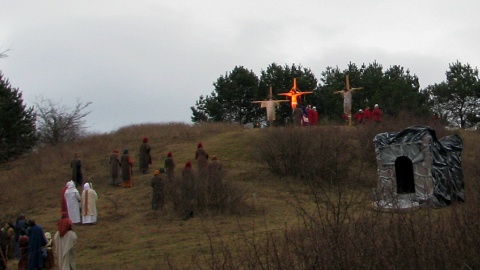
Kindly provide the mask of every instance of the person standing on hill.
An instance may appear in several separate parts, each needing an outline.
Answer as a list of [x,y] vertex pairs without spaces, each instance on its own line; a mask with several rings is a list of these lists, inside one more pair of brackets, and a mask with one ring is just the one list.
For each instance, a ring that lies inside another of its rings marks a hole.
[[132,179],[133,172],[132,168],[133,164],[133,161],[129,154],[129,153],[128,149],[123,149],[123,154],[121,158],[122,179],[122,187],[129,188],[133,187],[133,177]]
[[172,152],[168,152],[164,164],[166,172],[167,175],[170,181],[174,179],[174,172],[176,164],[174,163]]
[[363,123],[367,123],[366,124],[370,122],[372,118],[372,112],[369,106],[366,106],[365,110],[363,112]]
[[140,172],[144,173],[144,174],[148,173],[149,164],[152,164],[152,160],[150,152],[151,152],[151,147],[148,143],[148,138],[144,137],[142,143],[140,147],[139,162],[139,166]]
[[213,154],[211,163],[209,165],[208,189],[209,198],[211,202],[216,203],[217,203],[219,198],[222,191],[222,163],[216,159],[218,158],[214,155]]
[[84,188],[82,192],[81,198],[81,202],[82,208],[81,206],[82,218],[82,224],[84,224],[95,225],[97,221],[97,208],[96,204],[98,197],[96,192],[93,188],[92,182],[88,182],[84,184]]
[[363,123],[363,110],[361,109],[359,109],[358,112],[353,115],[354,118],[358,124]]
[[198,174],[200,177],[205,176],[207,176],[208,170],[208,160],[209,156],[207,152],[203,147],[203,145],[200,141],[197,145],[197,149],[195,153],[195,159],[197,160],[198,170]]
[[42,249],[47,243],[44,232],[41,226],[36,224],[35,220],[31,219],[29,222],[28,236],[29,238],[29,250],[28,269],[30,270],[39,269],[43,269],[43,254]]
[[65,192],[65,199],[67,204],[68,216],[72,221],[73,223],[78,224],[76,223],[81,223],[80,210],[80,206],[81,198],[79,192],[76,188],[72,181],[71,181],[67,183],[67,189]]
[[77,238],[76,234],[73,230],[72,221],[67,217],[59,220],[57,224],[58,230],[54,236],[54,245],[58,260],[58,265],[60,270],[72,270],[76,269],[75,257],[74,248]]
[[28,224],[23,214],[19,214],[15,222],[14,227],[15,237],[14,235],[15,246],[15,250],[14,255],[15,259],[20,259],[20,254],[21,256],[20,250],[19,239],[22,234],[26,234],[26,231],[28,227]]
[[70,166],[72,170],[72,179],[77,187],[83,185],[82,163],[81,161],[78,153],[75,153],[73,158],[70,164]]
[[167,176],[164,168],[160,168],[160,170],[155,170],[154,175],[155,176],[151,179],[152,195],[152,210],[159,210],[157,209],[163,210],[164,205],[165,189],[165,181],[167,180]]
[[120,159],[118,153],[119,153],[118,150],[114,150],[112,154],[110,155],[109,160],[109,171],[111,180],[110,184],[114,186],[118,186],[120,183],[119,179],[120,173],[119,174],[120,166],[121,166]]
[[383,113],[381,109],[380,109],[378,104],[375,104],[374,108],[372,112],[372,120],[378,123],[383,122]]
[[25,234],[27,234],[27,230],[22,230],[21,234],[19,238],[19,249],[20,255],[18,265],[18,269],[27,269],[28,267],[29,253],[29,237]]
[[301,126],[302,124],[303,112],[301,108],[299,107],[295,107],[297,108],[293,109],[292,115],[293,121],[294,126]]
[[45,246],[46,251],[47,255],[44,259],[44,263],[43,265],[44,269],[52,269],[55,265],[54,260],[54,256],[52,248],[53,244],[53,242],[52,237],[50,232],[45,232],[45,237],[47,241],[47,243]]
[[181,200],[183,205],[184,211],[184,215],[183,219],[188,219],[193,217],[193,207],[194,201],[197,197],[195,187],[195,176],[190,161],[187,161],[184,168],[182,170],[182,179],[180,185],[181,195],[182,193]]

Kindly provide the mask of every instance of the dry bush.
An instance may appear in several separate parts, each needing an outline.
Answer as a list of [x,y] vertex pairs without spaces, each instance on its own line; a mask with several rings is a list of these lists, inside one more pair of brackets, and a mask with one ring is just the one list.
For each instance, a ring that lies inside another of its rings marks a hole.
[[259,155],[273,173],[280,175],[297,177],[316,184],[320,182],[334,184],[345,181],[350,182],[351,180],[349,173],[352,165],[358,157],[356,141],[352,136],[352,130],[346,130],[348,129],[300,128],[291,128],[271,129],[259,140],[258,147]]

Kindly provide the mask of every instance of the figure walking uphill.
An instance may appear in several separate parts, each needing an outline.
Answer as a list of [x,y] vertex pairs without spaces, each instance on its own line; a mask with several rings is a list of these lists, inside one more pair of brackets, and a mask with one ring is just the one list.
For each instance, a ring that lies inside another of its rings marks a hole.
[[151,179],[152,195],[152,210],[159,210],[157,209],[163,210],[164,205],[165,189],[165,183],[167,179],[167,176],[164,168],[160,168],[160,170],[155,170],[154,175],[155,176]]
[[166,173],[170,181],[173,179],[174,179],[174,172],[176,164],[175,163],[173,159],[172,152],[168,152],[164,162]]
[[221,162],[219,161],[215,155],[214,156],[213,154],[211,164],[210,162],[209,166],[208,189],[209,203],[214,205],[218,205],[220,203],[221,195],[223,192],[223,187],[222,182],[223,172],[222,168],[223,166]]
[[198,170],[198,176],[201,177],[205,176],[206,178],[208,171],[208,160],[209,156],[207,152],[203,147],[203,143],[199,142],[195,153],[195,159],[197,160]]
[[132,178],[133,172],[132,168],[133,164],[133,159],[130,157],[128,149],[123,149],[123,154],[121,158],[122,180],[122,187],[129,188],[133,187],[133,176]]
[[144,137],[141,145],[139,151],[140,152],[139,157],[139,171],[145,174],[148,173],[148,169],[150,164],[152,164],[152,160],[150,152],[151,152],[151,147],[148,143],[148,138]]
[[82,164],[78,153],[75,153],[73,158],[70,164],[70,166],[72,170],[72,176],[71,180],[73,180],[76,186],[82,186],[83,184]]
[[118,153],[120,153],[116,150],[115,149],[111,155],[110,154],[109,161],[109,172],[111,180],[110,179],[110,184],[114,186],[116,186],[120,185],[120,179],[119,181],[120,171],[119,173],[120,167],[121,166],[120,159]]
[[184,211],[183,218],[185,220],[193,217],[193,210],[195,201],[197,197],[195,186],[195,176],[190,161],[187,161],[184,168],[182,170],[182,178],[180,184],[181,196],[181,200]]

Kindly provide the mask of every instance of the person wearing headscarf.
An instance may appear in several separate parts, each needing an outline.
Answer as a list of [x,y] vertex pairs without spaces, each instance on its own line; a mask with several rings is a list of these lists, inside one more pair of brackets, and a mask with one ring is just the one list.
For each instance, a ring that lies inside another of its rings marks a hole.
[[20,250],[19,239],[21,235],[25,235],[28,227],[28,224],[25,218],[25,215],[21,214],[19,214],[15,222],[14,227],[15,237],[14,235],[15,246],[15,250],[14,255],[15,259],[20,259],[21,254]]
[[68,188],[69,182],[72,182],[70,183],[74,185],[76,184],[72,181],[74,180],[70,180],[70,181],[66,183],[64,187],[62,188],[61,193],[61,213],[66,212],[67,212],[68,215],[67,202],[65,198],[65,193]]
[[55,252],[57,256],[58,260],[58,268],[61,270],[72,270],[76,269],[75,255],[74,250],[74,246],[76,242],[77,238],[76,234],[73,230],[72,221],[67,217],[63,217],[57,222],[58,230],[54,236],[54,242]]
[[363,123],[363,110],[361,109],[359,109],[358,112],[353,115],[353,116],[357,123]]
[[372,112],[369,106],[366,106],[366,107],[363,112],[363,123],[369,123],[371,120],[372,116]]
[[133,187],[133,180],[132,176],[133,172],[132,169],[133,163],[133,159],[130,157],[128,149],[124,149],[121,158],[122,180],[122,187],[129,188]]
[[141,145],[139,151],[140,152],[139,157],[139,168],[141,172],[145,174],[148,173],[149,164],[152,164],[152,160],[150,152],[151,152],[151,147],[148,143],[148,138],[144,137]]
[[43,269],[43,254],[42,249],[47,243],[43,229],[40,225],[36,224],[35,220],[31,219],[29,222],[28,236],[29,240],[29,247],[28,268],[29,270],[38,269]]
[[372,120],[378,123],[383,122],[383,113],[381,109],[380,109],[378,104],[375,104],[372,113]]
[[163,210],[164,205],[165,189],[165,183],[167,179],[167,176],[164,168],[160,168],[160,170],[155,170],[154,175],[155,176],[151,179],[152,195],[152,210],[159,210],[157,209]]
[[64,196],[67,204],[67,208],[68,216],[72,221],[74,223],[79,223],[81,222],[80,211],[80,207],[81,197],[79,192],[73,183],[73,182],[69,181],[68,183],[67,181],[67,189],[65,192]]
[[88,224],[92,225],[96,224],[97,220],[97,209],[96,204],[98,197],[96,192],[93,188],[92,182],[88,182],[84,184],[84,185],[81,197],[81,202],[82,208],[81,206],[82,218],[82,224]]
[[20,254],[19,257],[18,268],[19,270],[23,270],[28,268],[29,248],[29,237],[26,235],[27,233],[26,229],[21,231],[18,241]]
[[184,168],[182,170],[182,179],[180,187],[182,195],[182,200],[185,201],[189,201],[196,197],[195,196],[194,186],[195,178],[193,170],[190,161],[187,161]]
[[78,153],[75,153],[70,165],[70,166],[72,170],[72,178],[71,178],[75,183],[76,186],[81,186],[83,183],[82,164]]
[[181,200],[185,211],[184,215],[184,219],[187,219],[193,216],[193,203],[197,196],[195,188],[195,176],[190,161],[187,161],[184,168],[182,170],[182,179],[180,184],[181,196]]
[[109,171],[110,177],[111,179],[110,184],[114,186],[118,186],[120,183],[119,177],[120,175],[119,171],[121,166],[120,159],[118,154],[119,154],[118,150],[114,150],[110,156],[109,159]]
[[168,152],[164,164],[166,173],[169,179],[170,180],[174,179],[174,172],[176,164],[175,163],[173,157],[172,152]]
[[219,198],[222,191],[222,175],[223,171],[222,170],[223,166],[221,162],[219,161],[215,155],[214,156],[213,154],[211,163],[209,165],[208,189],[209,198],[211,202],[216,203],[218,202],[218,198]]
[[1,228],[1,233],[3,234],[5,243],[5,249],[4,256],[6,260],[14,258],[15,240],[14,241],[15,232],[13,223],[9,222],[5,222],[4,227]]
[[208,170],[208,160],[209,156],[207,152],[203,147],[203,145],[200,141],[197,145],[197,149],[195,153],[195,159],[197,160],[198,170],[198,176],[200,177],[207,176]]
[[47,241],[47,244],[45,245],[46,253],[47,256],[44,258],[44,262],[43,265],[44,269],[52,269],[55,265],[54,260],[54,256],[52,248],[53,244],[53,242],[52,237],[50,232],[45,232],[45,237]]

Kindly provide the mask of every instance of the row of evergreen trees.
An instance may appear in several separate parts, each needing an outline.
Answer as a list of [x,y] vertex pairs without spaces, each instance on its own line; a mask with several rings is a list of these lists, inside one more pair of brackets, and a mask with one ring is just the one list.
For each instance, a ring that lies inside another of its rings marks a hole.
[[[240,66],[235,67],[232,71],[218,78],[210,95],[202,95],[191,108],[193,114],[191,118],[193,122],[217,121],[228,121],[242,124],[261,121],[266,113],[256,104],[252,104],[251,100],[267,100],[270,85],[276,98],[278,93],[288,92],[292,86],[293,78],[297,78],[297,87],[303,91],[313,91],[313,94],[303,96],[303,102],[317,107],[322,118],[332,120],[339,119],[343,112],[343,99],[338,95],[332,93],[345,88],[345,75],[349,75],[351,87],[364,87],[364,89],[353,94],[353,112],[378,103],[386,115],[395,116],[401,111],[408,111],[411,115],[428,117],[436,115],[452,125],[467,128],[475,125],[479,122],[480,106],[480,85],[477,68],[473,68],[468,64],[464,65],[458,61],[449,65],[449,69],[446,73],[447,80],[438,84],[430,85],[421,90],[418,77],[402,67],[396,65],[384,70],[383,66],[376,62],[358,67],[355,63],[350,63],[344,71],[337,68],[327,67],[325,71],[321,73],[320,83],[310,69],[295,64],[282,66],[273,63],[261,72],[260,78],[252,71]],[[284,119],[291,117],[291,109],[289,103],[282,103],[277,110],[277,115]]]

